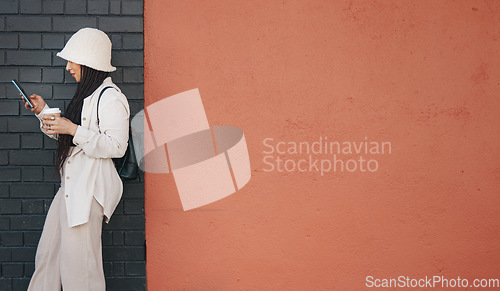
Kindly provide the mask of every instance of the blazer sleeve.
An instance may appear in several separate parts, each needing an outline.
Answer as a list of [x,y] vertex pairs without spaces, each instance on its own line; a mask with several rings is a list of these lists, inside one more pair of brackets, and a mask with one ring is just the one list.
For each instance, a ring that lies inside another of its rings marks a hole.
[[121,93],[114,89],[110,88],[104,92],[99,103],[99,126],[100,132],[83,127],[79,125],[73,138],[73,143],[84,151],[86,155],[96,158],[121,158],[125,153],[127,148],[129,135],[129,115],[130,117],[129,106],[126,97]]
[[39,114],[35,114],[35,116],[39,119],[40,123],[40,127],[41,131],[49,137],[53,139],[58,140],[58,134],[47,134],[47,132],[42,128],[43,124],[43,114],[44,110],[49,109],[51,108],[46,104],[42,110]]

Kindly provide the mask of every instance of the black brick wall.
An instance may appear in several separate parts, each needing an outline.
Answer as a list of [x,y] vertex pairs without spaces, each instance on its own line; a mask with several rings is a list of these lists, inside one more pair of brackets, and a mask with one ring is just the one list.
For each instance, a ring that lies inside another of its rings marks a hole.
[[[59,186],[59,177],[54,167],[56,142],[40,133],[38,121],[30,111],[24,109],[14,86],[9,81],[17,78],[28,94],[36,93],[44,97],[51,107],[66,108],[76,88],[74,79],[65,71],[66,62],[55,55],[74,32],[83,27],[95,27],[107,32],[113,43],[113,65],[118,68],[111,76],[128,98],[132,116],[143,108],[143,0],[0,0],[0,7],[0,290],[26,290],[34,268],[34,257],[47,212],[53,197]],[[145,290],[144,184],[142,174],[138,181],[125,182],[123,198],[108,225],[104,223],[102,236],[104,267],[108,290]]]

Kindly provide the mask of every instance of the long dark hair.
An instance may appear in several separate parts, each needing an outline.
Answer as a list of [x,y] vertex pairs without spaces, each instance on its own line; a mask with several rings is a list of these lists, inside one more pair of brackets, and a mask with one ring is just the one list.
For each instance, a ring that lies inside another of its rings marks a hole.
[[[84,99],[94,92],[103,82],[109,73],[107,72],[99,71],[81,64],[81,73],[80,82],[78,82],[77,88],[75,93],[67,108],[66,108],[64,116],[77,125],[81,125],[81,113]],[[58,140],[57,155],[56,164],[58,170],[61,170],[70,150],[70,146],[73,145],[72,140],[73,136],[65,134],[60,134]]]

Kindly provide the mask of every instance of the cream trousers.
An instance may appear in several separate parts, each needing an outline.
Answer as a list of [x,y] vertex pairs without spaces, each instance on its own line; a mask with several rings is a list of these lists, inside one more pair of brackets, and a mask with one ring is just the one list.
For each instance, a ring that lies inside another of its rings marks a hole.
[[64,291],[105,291],[105,280],[103,271],[101,238],[103,215],[103,208],[94,198],[92,203],[89,222],[69,229],[67,221],[66,208],[64,198],[64,189],[61,187],[55,196],[49,209],[36,253],[35,264],[35,271],[31,279],[28,291],[60,291],[62,286]]

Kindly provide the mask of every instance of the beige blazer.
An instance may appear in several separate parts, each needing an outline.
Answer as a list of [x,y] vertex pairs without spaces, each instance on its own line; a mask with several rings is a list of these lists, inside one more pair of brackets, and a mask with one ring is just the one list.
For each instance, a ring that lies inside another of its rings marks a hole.
[[[106,223],[108,222],[121,198],[123,190],[123,185],[111,158],[122,157],[127,149],[128,141],[130,112],[127,98],[113,82],[109,76],[93,93],[84,99],[81,117],[81,122],[72,141],[77,147],[73,147],[60,172],[61,178],[61,185],[60,190],[64,191],[67,213],[68,225],[72,227],[88,222],[93,196],[103,206]],[[100,92],[105,86],[113,86],[103,93],[99,105],[99,127],[102,133],[98,132],[97,113],[97,103]],[[36,115],[40,121],[41,130],[51,138],[58,139],[58,135],[48,135],[42,128],[43,109],[40,114]],[[46,105],[45,109],[50,107]]]

